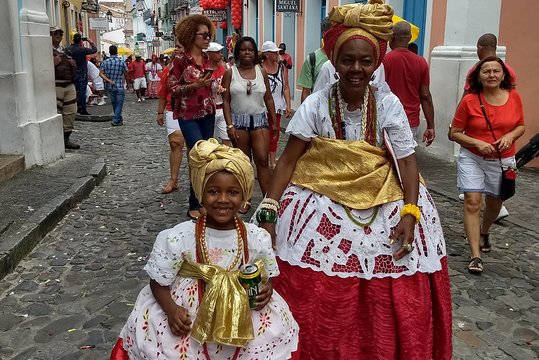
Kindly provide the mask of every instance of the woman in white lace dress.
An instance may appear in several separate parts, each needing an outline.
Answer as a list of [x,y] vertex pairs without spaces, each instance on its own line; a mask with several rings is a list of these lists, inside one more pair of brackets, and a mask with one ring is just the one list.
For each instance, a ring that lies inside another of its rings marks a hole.
[[[206,207],[206,214],[195,223],[188,221],[161,232],[158,236],[145,269],[150,277],[150,284],[141,291],[113,352],[111,360],[126,359],[203,359],[298,359],[298,327],[287,305],[277,293],[273,292],[271,279],[279,274],[269,235],[266,231],[251,224],[244,224],[236,215],[241,205],[252,193],[254,179],[252,167],[248,158],[238,149],[233,149],[218,143],[214,138],[209,141],[199,141],[190,152],[191,178],[196,195]],[[255,308],[250,311],[248,297],[237,281],[237,271],[241,265],[255,262],[264,269],[270,280],[261,287]]]
[[[262,226],[275,236],[280,275],[274,282],[275,287],[287,302],[301,330],[300,337],[301,359],[450,359],[452,354],[451,343],[451,302],[445,243],[439,217],[433,201],[424,185],[420,183],[417,165],[414,155],[415,143],[402,105],[386,84],[377,87],[369,86],[369,81],[382,60],[391,31],[392,8],[380,1],[372,0],[369,4],[358,4],[335,7],[329,15],[334,26],[324,35],[324,49],[339,73],[340,79],[336,84],[309,96],[296,112],[287,129],[289,141],[277,164],[270,189],[257,214]],[[279,200],[276,212],[270,206]]]

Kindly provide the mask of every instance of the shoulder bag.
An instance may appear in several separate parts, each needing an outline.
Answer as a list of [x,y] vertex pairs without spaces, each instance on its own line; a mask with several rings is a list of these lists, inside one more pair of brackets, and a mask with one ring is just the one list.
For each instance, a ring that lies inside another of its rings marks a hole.
[[[507,167],[502,164],[502,160],[500,150],[496,149],[498,156],[502,172],[501,177],[500,196],[503,202],[504,201],[510,198],[515,194],[516,181],[516,173],[514,169]],[[480,94],[478,94],[479,101],[481,110],[489,128],[495,141],[498,141],[494,133],[493,128],[489,120],[480,96]]]

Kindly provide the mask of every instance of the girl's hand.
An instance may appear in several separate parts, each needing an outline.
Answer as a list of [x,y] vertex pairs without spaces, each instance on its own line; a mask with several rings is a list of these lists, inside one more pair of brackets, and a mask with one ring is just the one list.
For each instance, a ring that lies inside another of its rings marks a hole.
[[265,307],[268,303],[270,300],[273,293],[272,281],[270,278],[269,281],[265,284],[259,289],[259,295],[256,297],[257,301],[257,306],[255,310],[259,311]]
[[514,137],[509,134],[506,134],[500,138],[495,142],[491,145],[497,146],[498,150],[502,152],[510,148],[512,145],[514,141]]
[[263,222],[264,223],[260,223],[259,226],[264,229],[270,234],[272,242],[272,246],[274,250],[276,249],[275,238],[275,223]]
[[493,145],[483,141],[479,140],[478,140],[475,147],[476,147],[478,151],[485,155],[491,155],[496,152],[496,150]]
[[416,222],[416,218],[412,215],[406,215],[402,217],[397,226],[393,232],[390,236],[390,242],[391,244],[397,241],[401,240],[401,247],[394,254],[395,260],[399,260],[410,253],[406,250],[406,244],[413,244],[414,240],[414,233]]
[[186,309],[178,305],[174,310],[166,314],[168,318],[168,322],[171,330],[174,335],[182,337],[187,335],[191,330],[191,326],[192,322],[189,314]]

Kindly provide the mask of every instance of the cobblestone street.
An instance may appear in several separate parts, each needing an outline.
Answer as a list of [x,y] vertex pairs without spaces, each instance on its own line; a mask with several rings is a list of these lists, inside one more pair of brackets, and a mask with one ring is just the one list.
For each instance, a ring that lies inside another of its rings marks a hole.
[[[169,177],[168,148],[165,129],[155,123],[156,99],[137,104],[133,95],[128,93],[124,107],[124,126],[113,127],[107,122],[77,122],[73,138],[81,144],[81,153],[96,154],[105,159],[108,173],[102,184],[60,222],[13,272],[0,281],[0,359],[26,360],[31,359],[107,359],[140,289],[148,283],[148,277],[142,269],[158,232],[186,220],[188,189],[186,158],[182,162],[179,192],[163,195],[159,191]],[[532,227],[521,227],[508,220],[493,226],[493,252],[484,256],[485,271],[482,276],[469,275],[466,269],[468,261],[468,248],[463,235],[462,203],[457,200],[454,174],[434,166],[421,169],[428,182],[444,188],[445,192],[432,192],[442,219],[448,250],[454,309],[453,317],[454,359],[533,359],[539,357],[539,233]],[[537,227],[537,200],[539,171],[523,171],[519,197],[510,203],[514,209],[521,205],[527,210],[523,220]],[[253,200],[256,205],[260,199],[259,191]],[[535,193],[525,196],[524,188]]]

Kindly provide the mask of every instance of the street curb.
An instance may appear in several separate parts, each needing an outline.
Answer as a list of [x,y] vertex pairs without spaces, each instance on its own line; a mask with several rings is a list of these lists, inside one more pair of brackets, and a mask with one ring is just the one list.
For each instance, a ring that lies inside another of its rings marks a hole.
[[42,239],[74,206],[88,196],[96,186],[100,184],[106,175],[106,167],[104,159],[98,159],[86,177],[80,179],[71,186],[65,194],[57,196],[35,212],[21,227],[17,233],[5,239],[5,246],[6,250],[0,252],[0,280],[14,269],[21,260],[29,254],[32,250]]
[[107,122],[112,120],[113,118],[113,113],[106,115],[83,115],[77,114],[75,119],[77,120],[75,121],[92,122]]

